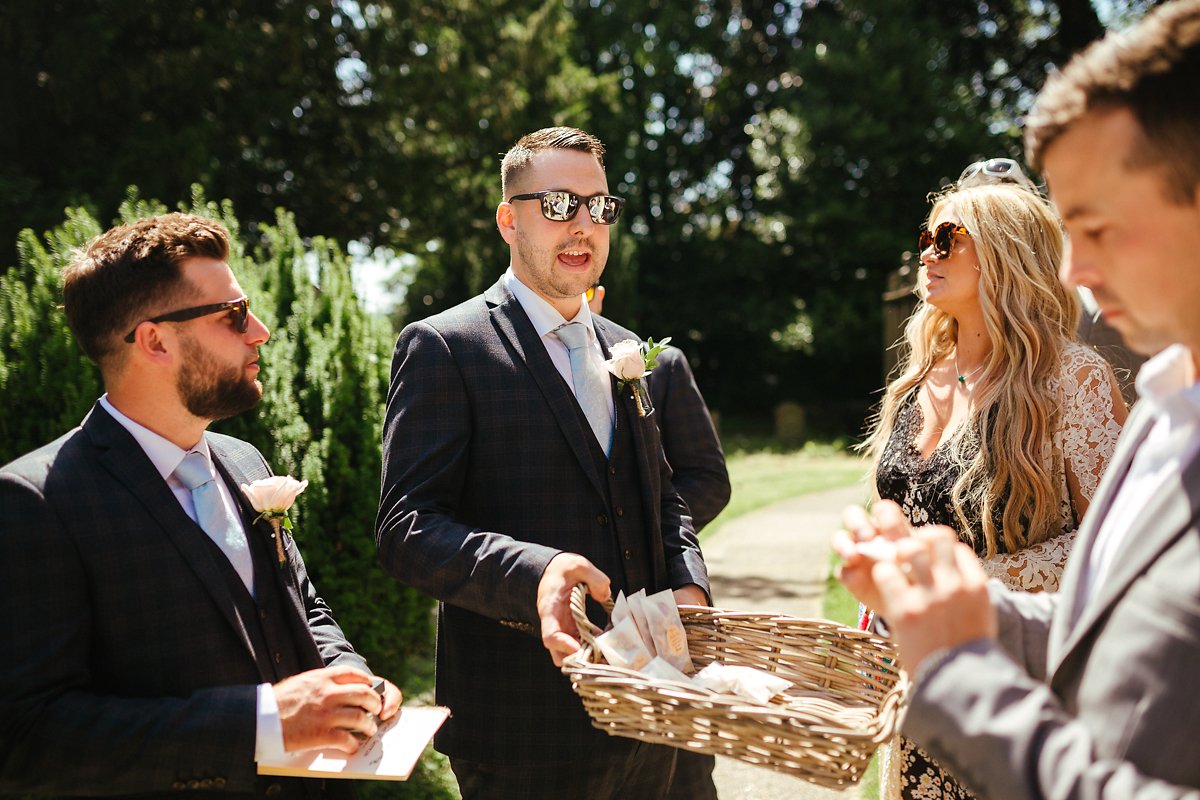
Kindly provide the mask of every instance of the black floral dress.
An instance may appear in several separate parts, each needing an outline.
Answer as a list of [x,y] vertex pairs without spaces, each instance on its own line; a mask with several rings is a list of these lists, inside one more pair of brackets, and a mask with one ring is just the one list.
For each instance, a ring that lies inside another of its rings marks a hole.
[[[973,523],[977,535],[971,543],[987,572],[1014,589],[1025,591],[1057,591],[1059,578],[1075,537],[1079,515],[1073,507],[1067,477],[1068,470],[1077,479],[1083,499],[1090,501],[1112,454],[1120,428],[1114,417],[1109,370],[1102,358],[1086,346],[1071,344],[1064,349],[1061,370],[1046,385],[1046,400],[1055,404],[1057,427],[1043,449],[1043,458],[1057,477],[1060,493],[1059,527],[1048,539],[1030,547],[985,559],[986,547],[981,527]],[[959,530],[961,526],[951,501],[952,488],[962,473],[959,464],[971,460],[978,448],[978,431],[970,428],[963,433],[963,460],[955,461],[949,437],[924,459],[916,445],[924,420],[915,389],[902,405],[875,472],[879,497],[897,502],[913,525],[940,524]],[[884,752],[881,788],[883,798],[921,800],[944,798],[968,799],[974,796],[910,740],[898,736]],[[979,518],[968,506],[966,515],[970,521]],[[1003,551],[1003,540],[996,543]]]

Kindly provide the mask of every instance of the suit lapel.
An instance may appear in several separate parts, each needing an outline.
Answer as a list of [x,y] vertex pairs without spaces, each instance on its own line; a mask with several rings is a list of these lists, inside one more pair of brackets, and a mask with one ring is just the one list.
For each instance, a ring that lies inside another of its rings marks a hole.
[[[303,621],[302,625],[291,625],[292,630],[300,637],[297,641],[311,643],[310,661],[315,653],[315,664],[321,664],[320,655],[307,624],[307,611],[291,563],[287,564],[285,570],[277,567],[277,553],[271,524],[265,520],[254,521],[258,515],[240,488],[243,483],[249,484],[254,480],[269,476],[267,469],[259,476],[248,475],[241,467],[241,461],[219,438],[205,434],[219,472],[227,481],[238,504],[241,518],[248,536],[258,537],[267,544],[268,564],[266,569],[256,571],[257,575],[275,582],[285,598],[285,606],[295,620]],[[257,549],[251,542],[250,553],[255,554]],[[260,586],[259,592],[267,591],[267,587]]]
[[603,484],[589,451],[588,437],[594,438],[589,430],[585,430],[576,409],[578,405],[570,389],[563,380],[523,309],[512,294],[504,287],[502,282],[498,282],[485,293],[484,297],[489,306],[493,324],[526,365],[550,408],[570,447],[588,478],[600,495],[604,496]]
[[[646,381],[639,381],[642,400],[646,407],[646,416],[639,416],[631,388],[625,387],[614,395],[615,412],[614,417],[617,425],[625,424],[631,426],[639,472],[641,476],[641,497],[647,520],[658,520],[661,514],[659,493],[650,491],[652,487],[658,485],[657,448],[652,449],[645,425],[657,425],[653,418],[654,409],[650,405]],[[612,345],[616,343],[616,334],[602,318],[593,315],[593,322],[605,356],[609,358]],[[612,383],[615,391],[618,382],[614,379]]]
[[1127,532],[1102,583],[1094,587],[1091,601],[1081,610],[1075,609],[1080,581],[1089,561],[1096,534],[1127,474],[1136,451],[1153,426],[1155,418],[1147,412],[1139,416],[1136,426],[1131,426],[1123,436],[1110,469],[1112,480],[1104,480],[1102,504],[1087,511],[1087,541],[1081,541],[1071,559],[1070,582],[1064,582],[1063,591],[1069,592],[1067,610],[1071,613],[1057,615],[1051,632],[1049,674],[1053,675],[1099,624],[1139,576],[1187,529],[1197,512],[1186,489],[1200,479],[1200,459],[1193,459],[1180,474],[1170,476],[1149,500],[1135,524]]
[[214,559],[212,548],[204,538],[206,534],[188,517],[168,486],[134,438],[97,404],[84,421],[82,427],[100,450],[99,461],[115,479],[124,485],[146,513],[161,527],[166,537],[179,552],[183,561],[194,574],[246,647],[248,654],[253,655],[251,640],[238,614],[223,573]]

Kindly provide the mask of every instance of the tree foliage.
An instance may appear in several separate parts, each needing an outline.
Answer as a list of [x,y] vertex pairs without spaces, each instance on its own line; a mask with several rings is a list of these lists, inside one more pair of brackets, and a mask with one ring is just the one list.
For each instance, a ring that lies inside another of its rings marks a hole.
[[1103,21],[1088,0],[703,0],[620,3],[613,0],[340,0],[329,4],[196,0],[88,0],[74,4],[24,1],[0,11],[0,102],[19,111],[0,126],[0,146],[23,157],[0,163],[0,240],[8,242],[20,227],[49,228],[75,202],[108,214],[132,181],[154,196],[183,197],[193,180],[236,202],[251,242],[280,203],[292,210],[299,233],[386,246],[410,259],[396,323],[419,318],[464,300],[493,281],[508,261],[494,228],[499,156],[519,135],[545,125],[572,124],[595,131],[609,146],[609,183],[629,200],[605,278],[610,315],[646,334],[671,335],[689,354],[709,401],[725,410],[762,410],[781,399],[850,401],[855,415],[880,378],[880,294],[925,212],[925,198],[975,157],[1019,153],[1019,122],[1049,67],[1103,32],[1102,22],[1128,23],[1153,0],[1106,2]]

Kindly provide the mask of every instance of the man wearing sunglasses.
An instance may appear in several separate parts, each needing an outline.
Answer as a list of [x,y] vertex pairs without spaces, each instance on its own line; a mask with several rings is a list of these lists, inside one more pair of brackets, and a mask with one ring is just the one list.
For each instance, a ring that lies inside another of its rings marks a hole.
[[847,515],[848,532],[834,542],[846,559],[841,578],[862,600],[886,617],[913,682],[903,731],[983,798],[1200,798],[1200,768],[1195,741],[1200,665],[1200,269],[1200,104],[1190,101],[1200,76],[1200,0],[1163,3],[1131,30],[1107,35],[1049,78],[1027,121],[1026,142],[1030,163],[1040,164],[1071,240],[1059,274],[1066,284],[1090,287],[1107,320],[1134,350],[1153,356],[1138,373],[1139,399],[1081,525],[1057,594],[1021,595],[988,583],[977,561],[948,528],[909,529],[898,506],[879,503],[872,520],[861,513]]
[[359,739],[397,711],[401,693],[388,681],[377,695],[368,666],[353,649],[311,584],[294,543],[289,540],[280,564],[270,524],[259,520],[238,487],[272,474],[261,454],[246,442],[205,431],[210,422],[250,410],[262,397],[257,350],[269,337],[227,265],[228,235],[221,225],[196,216],[170,213],[113,229],[95,239],[64,273],[62,301],[79,347],[100,366],[106,391],[78,429],[0,469],[0,606],[10,610],[6,657],[0,661],[0,793],[166,796],[184,789],[218,791],[229,797],[319,798],[347,796],[345,783],[258,777],[255,762],[261,757],[317,748],[355,751]]
[[399,580],[439,599],[437,699],[453,711],[434,744],[449,756],[464,798],[628,798],[665,796],[674,770],[674,749],[610,736],[594,728],[558,666],[579,646],[566,603],[572,586],[585,582],[596,601],[623,592],[673,590],[679,603],[707,603],[708,578],[686,508],[671,485],[653,409],[640,416],[628,386],[621,390],[601,364],[616,341],[641,338],[588,310],[583,294],[598,281],[608,258],[610,230],[624,203],[608,191],[601,142],[577,128],[549,128],[525,136],[504,156],[496,224],[510,251],[510,267],[489,290],[457,307],[405,328],[396,344],[385,424],[383,486],[377,533],[381,561]]

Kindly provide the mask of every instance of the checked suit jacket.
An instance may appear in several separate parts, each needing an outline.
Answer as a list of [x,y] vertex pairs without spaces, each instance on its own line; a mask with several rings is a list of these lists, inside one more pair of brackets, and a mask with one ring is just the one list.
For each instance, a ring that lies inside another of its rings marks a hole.
[[972,643],[920,670],[903,728],[982,797],[1022,800],[1026,798],[1200,798],[1200,746],[1197,741],[1200,700],[1196,677],[1200,674],[1200,458],[1183,465],[1151,499],[1117,551],[1111,569],[1085,607],[1075,608],[1078,587],[1098,530],[1154,420],[1143,400],[1129,418],[1109,467],[1084,520],[1058,594],[1023,595],[990,586],[999,615],[1001,646],[984,641]]
[[647,379],[665,454],[672,471],[672,484],[687,505],[697,533],[716,517],[727,504],[732,492],[724,456],[712,418],[700,392],[685,354],[677,347],[668,347],[657,356],[657,363]]
[[[500,281],[480,297],[404,329],[396,344],[385,420],[383,486],[377,533],[381,563],[401,581],[439,600],[436,698],[453,712],[434,744],[447,755],[485,763],[564,763],[590,759],[621,742],[592,728],[581,704],[541,643],[535,603],[538,583],[548,562],[561,551],[581,553],[612,579],[613,594],[622,589],[656,591],[695,583],[708,592],[707,573],[684,505],[672,487],[653,411],[639,418],[629,389],[615,394],[617,440],[633,441],[633,454],[605,463],[569,386],[556,369],[525,311]],[[614,533],[621,510],[608,500],[611,482],[623,480],[641,508],[645,559],[633,564]],[[592,317],[605,353],[615,342],[639,337],[603,318]]]
[[[272,545],[254,542],[259,600],[274,599],[259,612],[242,585],[231,586],[229,563],[183,509],[134,438],[97,403],[78,429],[0,469],[0,604],[8,613],[6,656],[0,660],[0,793],[151,795],[183,789],[222,791],[222,797],[313,796],[314,781],[284,781],[279,788],[255,775],[256,684],[273,681],[279,655],[255,646],[251,625],[275,625],[291,643],[284,663],[294,659],[301,670],[342,663],[369,672],[310,583],[294,542],[287,538],[287,569],[276,569]],[[250,537],[270,537],[268,523],[250,524],[255,515],[236,486],[271,475],[261,453],[244,442],[212,432],[204,434],[220,473],[233,488]],[[268,618],[266,608],[273,608],[282,619]]]

